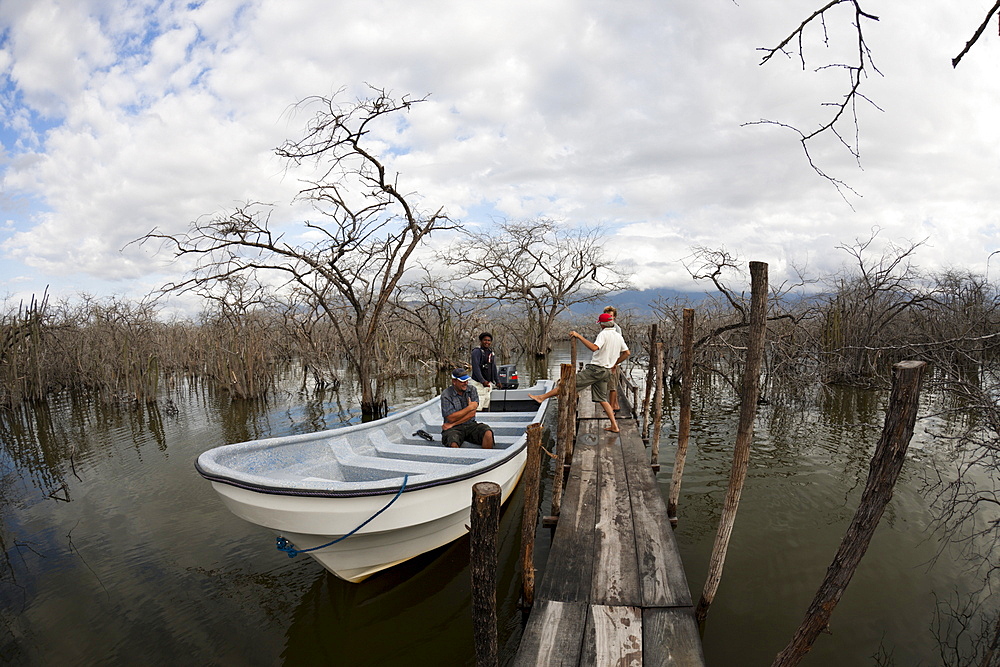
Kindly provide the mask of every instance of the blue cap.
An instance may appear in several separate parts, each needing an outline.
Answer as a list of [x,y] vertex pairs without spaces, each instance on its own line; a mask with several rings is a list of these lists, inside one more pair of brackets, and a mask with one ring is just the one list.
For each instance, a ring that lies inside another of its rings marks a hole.
[[470,379],[470,377],[465,369],[459,368],[455,368],[452,373],[452,378],[461,381],[466,381]]

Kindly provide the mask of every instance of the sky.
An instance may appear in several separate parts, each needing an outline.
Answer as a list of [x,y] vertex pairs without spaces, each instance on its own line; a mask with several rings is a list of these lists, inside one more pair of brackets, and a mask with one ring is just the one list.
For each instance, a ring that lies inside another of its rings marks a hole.
[[274,203],[282,211],[275,224],[294,223],[291,203],[303,184],[274,154],[274,147],[301,136],[307,117],[294,103],[313,95],[357,99],[369,84],[401,96],[426,97],[393,132],[389,166],[425,209],[443,208],[451,218],[474,230],[495,221],[546,218],[568,225],[602,226],[608,255],[630,264],[635,288],[699,289],[688,273],[694,247],[723,248],[741,262],[767,261],[773,285],[791,279],[796,267],[812,275],[831,275],[850,259],[840,247],[877,235],[873,249],[922,241],[913,259],[925,270],[961,269],[988,273],[990,254],[1000,248],[1000,40],[995,20],[957,69],[950,64],[984,18],[993,0],[965,3],[864,1],[862,7],[880,20],[862,22],[874,65],[862,80],[857,129],[847,120],[841,135],[859,148],[860,160],[835,141],[819,140],[812,148],[816,166],[848,186],[838,189],[811,168],[791,127],[812,130],[827,119],[849,84],[841,64],[852,56],[849,7],[839,7],[804,35],[805,68],[795,52],[762,65],[762,47],[775,47],[823,2],[816,0],[550,0],[460,1],[442,0],[212,0],[180,2],[85,0],[1,0],[0,22],[0,294],[12,303],[46,291],[57,299],[83,294],[141,297],[185,270],[153,246],[130,243],[150,231],[183,232],[191,222],[254,200]]

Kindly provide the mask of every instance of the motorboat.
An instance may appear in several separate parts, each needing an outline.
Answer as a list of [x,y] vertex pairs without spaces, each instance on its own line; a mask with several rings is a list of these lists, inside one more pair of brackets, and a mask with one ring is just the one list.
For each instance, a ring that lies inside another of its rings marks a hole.
[[529,424],[542,421],[547,402],[538,403],[528,395],[544,394],[553,384],[546,379],[527,389],[493,390],[490,411],[477,413],[477,420],[492,426],[495,448],[487,450],[465,442],[461,448],[449,448],[440,443],[441,425],[440,396],[377,421],[312,433],[269,438],[216,447],[198,456],[195,469],[210,482],[226,506],[238,517],[276,532],[278,548],[293,556],[305,552],[338,577],[356,583],[380,571],[458,539],[468,531],[473,484],[487,480],[500,485],[504,503],[518,483],[526,462],[526,429]]

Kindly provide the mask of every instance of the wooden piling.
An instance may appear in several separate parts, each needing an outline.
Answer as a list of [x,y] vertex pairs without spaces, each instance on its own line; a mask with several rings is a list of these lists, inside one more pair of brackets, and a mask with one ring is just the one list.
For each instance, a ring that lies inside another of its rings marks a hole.
[[740,397],[740,410],[736,440],[728,487],[710,560],[709,569],[703,592],[696,609],[696,621],[703,626],[708,611],[720,584],[727,551],[748,469],[751,442],[753,434],[765,340],[768,280],[768,264],[761,262],[750,262],[751,284],[751,297],[748,346]]
[[693,385],[693,356],[694,310],[686,308],[683,311],[683,326],[681,359],[682,375],[682,385],[678,433],[678,440],[667,507],[667,514],[672,526],[676,527],[678,522],[677,515],[677,510],[690,435]]
[[642,435],[643,441],[648,440],[650,421],[650,403],[655,374],[654,352],[658,328],[657,322],[650,326],[650,337],[648,345],[648,365],[645,386],[645,393],[641,411],[643,423]]
[[498,667],[498,638],[496,604],[497,572],[497,539],[502,491],[498,484],[491,482],[479,482],[474,485],[470,523],[471,562],[474,639],[477,667]]
[[893,383],[883,430],[870,465],[869,476],[857,510],[819,589],[795,635],[773,662],[772,667],[794,667],[808,653],[817,637],[827,626],[833,611],[847,587],[867,550],[885,508],[891,499],[913,433],[919,400],[919,394],[926,363],[919,361],[902,361],[893,366]]
[[546,523],[551,523],[552,519],[559,516],[564,486],[564,466],[567,459],[567,451],[571,440],[575,434],[575,413],[571,404],[575,402],[575,393],[573,389],[575,377],[574,365],[570,364],[562,364],[559,385],[559,427],[557,433],[556,453],[557,451],[551,508],[551,517],[546,519]]
[[521,539],[522,603],[523,608],[530,609],[534,603],[535,578],[534,555],[535,532],[538,521],[542,424],[534,423],[527,427],[527,456],[523,482],[525,486]]
[[651,466],[654,472],[659,471],[658,455],[663,413],[662,407],[663,403],[663,393],[666,388],[663,376],[664,358],[662,342],[656,342],[654,356],[655,362],[655,375],[656,389],[654,397],[653,414],[653,430],[651,438]]

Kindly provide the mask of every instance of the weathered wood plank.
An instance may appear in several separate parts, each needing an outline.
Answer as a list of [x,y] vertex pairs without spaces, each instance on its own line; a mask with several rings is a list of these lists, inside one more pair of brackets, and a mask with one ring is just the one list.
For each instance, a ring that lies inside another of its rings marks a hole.
[[638,580],[638,569],[632,511],[622,450],[618,443],[618,434],[609,434],[595,421],[581,423],[580,431],[597,434],[598,497],[595,532],[595,551],[593,585],[590,600],[596,604],[624,606],[640,606],[641,602]]
[[612,665],[616,667],[643,667],[643,655],[642,611],[636,607],[620,606],[592,605],[589,609],[579,664],[583,666],[605,667]]
[[533,607],[518,650],[511,667],[545,667],[554,666],[575,667],[579,662],[588,613],[588,605],[584,603],[569,603],[541,600]]
[[621,445],[633,511],[635,538],[642,607],[688,606],[692,604],[690,593],[676,541],[666,513],[666,505],[650,466],[644,445],[635,422],[630,420],[621,420]]
[[592,434],[579,433],[577,440],[577,448],[574,461],[565,490],[562,508],[544,574],[538,589],[537,598],[567,602],[586,602],[589,598],[594,560],[594,539],[598,476],[596,465],[596,437]]
[[604,411],[600,404],[592,401],[591,388],[586,387],[578,391],[577,416],[578,420],[584,420],[606,418]]
[[697,667],[706,665],[700,636],[692,607],[677,607],[675,608],[651,608],[642,610],[643,667]]

